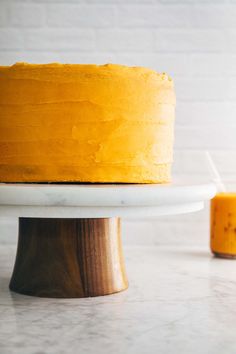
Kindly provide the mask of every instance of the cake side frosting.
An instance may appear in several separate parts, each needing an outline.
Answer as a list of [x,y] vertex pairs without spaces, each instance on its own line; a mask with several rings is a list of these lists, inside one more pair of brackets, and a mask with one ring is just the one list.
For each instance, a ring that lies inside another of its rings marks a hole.
[[170,180],[170,170],[172,159],[175,98],[172,80],[165,74],[159,74],[152,70],[139,67],[131,67],[109,64],[101,66],[73,64],[31,64],[19,63],[9,67],[0,67],[0,180],[8,182],[70,181],[89,182],[118,182],[145,183],[166,182]]

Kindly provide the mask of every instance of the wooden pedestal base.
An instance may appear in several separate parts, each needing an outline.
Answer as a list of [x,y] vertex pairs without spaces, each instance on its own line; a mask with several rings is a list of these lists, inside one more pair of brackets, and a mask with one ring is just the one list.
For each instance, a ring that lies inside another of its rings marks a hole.
[[63,298],[86,297],[110,294],[124,290],[128,285],[125,271],[120,234],[120,219],[116,218],[100,219],[73,219],[19,218],[19,236],[17,253],[14,270],[10,283],[10,289],[18,293],[42,297]]

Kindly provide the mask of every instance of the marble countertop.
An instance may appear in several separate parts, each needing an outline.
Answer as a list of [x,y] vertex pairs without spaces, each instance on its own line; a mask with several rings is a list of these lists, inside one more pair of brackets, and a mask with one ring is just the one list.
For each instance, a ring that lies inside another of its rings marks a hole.
[[9,292],[8,284],[14,262],[15,246],[3,245],[0,248],[0,354],[7,354],[13,353],[22,354],[62,354],[87,353],[106,354],[110,353],[121,354],[166,354],[178,353],[185,354],[206,353],[235,354],[236,350],[235,332],[236,328],[236,261],[216,259],[212,257],[205,248],[156,246],[150,247],[126,246],[125,250],[130,286],[129,290],[121,293],[104,297],[81,299],[45,299],[23,296]]

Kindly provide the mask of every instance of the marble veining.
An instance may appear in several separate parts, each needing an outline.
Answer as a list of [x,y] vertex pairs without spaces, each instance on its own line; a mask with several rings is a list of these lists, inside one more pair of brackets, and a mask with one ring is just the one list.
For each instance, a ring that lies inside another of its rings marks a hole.
[[15,246],[4,245],[0,247],[0,354],[62,354],[85,353],[89,354],[124,353],[135,354],[170,353],[193,354],[197,353],[232,354],[236,352],[235,330],[236,316],[236,262],[213,258],[204,247],[180,246],[176,247],[166,246],[154,247],[126,246],[125,250],[130,286],[129,290],[121,293],[104,297],[81,299],[42,299],[10,293],[8,289],[8,284],[13,265],[15,253]]
[[203,201],[212,198],[216,192],[216,187],[214,183],[208,183],[207,179],[204,183],[194,183],[190,180],[184,183],[174,182],[170,184],[150,184],[146,185],[128,184],[96,184],[92,185],[80,184],[34,184],[0,183],[0,205],[22,205],[39,206],[90,207],[119,207],[156,206],[184,204]]
[[213,197],[216,192],[216,187],[214,183],[196,184],[189,182],[182,185],[178,183],[173,183],[169,185],[159,185],[155,184],[147,185],[87,185],[52,185],[44,184],[40,185],[30,184],[10,184],[0,183],[0,217],[42,217],[85,218],[90,217],[94,218],[107,217],[132,217],[166,215],[178,214],[196,211],[203,208],[203,202]]

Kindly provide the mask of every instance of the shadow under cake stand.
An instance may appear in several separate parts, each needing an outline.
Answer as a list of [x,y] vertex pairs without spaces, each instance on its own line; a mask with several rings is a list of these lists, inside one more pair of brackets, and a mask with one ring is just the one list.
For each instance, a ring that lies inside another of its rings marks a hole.
[[10,290],[23,294],[44,297],[55,297],[62,298],[83,297],[105,295],[121,291],[128,287],[123,255],[120,227],[120,217],[148,217],[177,214],[197,211],[204,207],[204,201],[208,200],[216,194],[215,184],[185,184],[157,185],[113,184],[13,184],[0,183],[0,216],[19,217],[19,233],[17,253],[10,285]]

